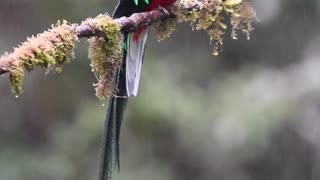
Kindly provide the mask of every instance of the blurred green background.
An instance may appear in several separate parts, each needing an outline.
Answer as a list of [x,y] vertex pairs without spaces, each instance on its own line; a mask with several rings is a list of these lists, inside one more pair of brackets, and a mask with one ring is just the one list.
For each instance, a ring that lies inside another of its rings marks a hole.
[[[121,136],[121,173],[115,173],[115,180],[129,180],[134,179],[151,180],[320,180],[320,4],[320,0],[252,0],[259,21],[254,24],[255,30],[248,42],[244,36],[238,40],[233,40],[227,34],[222,54],[217,57],[212,56],[207,34],[200,32],[192,32],[188,25],[179,25],[177,31],[167,40],[158,42],[150,35],[144,63],[139,96],[130,99],[126,113]],[[72,65],[66,65],[62,74],[47,74],[39,69],[27,74],[24,83],[24,93],[17,99],[11,93],[7,74],[0,77],[0,180],[92,180],[97,179],[99,161],[100,145],[106,108],[95,96],[92,85],[95,81],[89,65],[86,40],[82,40],[76,51],[76,59]],[[112,13],[117,0],[93,0],[89,1],[77,0],[0,0],[0,54],[10,50],[28,37],[43,31],[59,20],[64,19],[74,22],[106,12]]]

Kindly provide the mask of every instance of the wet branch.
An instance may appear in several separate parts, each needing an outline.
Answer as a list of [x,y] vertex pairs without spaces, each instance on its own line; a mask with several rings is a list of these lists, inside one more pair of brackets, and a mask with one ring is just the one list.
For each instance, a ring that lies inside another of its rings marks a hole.
[[[136,13],[129,17],[124,17],[117,19],[114,20],[115,23],[118,24],[122,32],[131,32],[141,27],[147,27],[160,20],[165,20],[169,18],[172,18],[176,16],[174,12],[172,11],[161,8],[149,12],[137,13]],[[98,29],[96,29],[87,24],[82,24],[78,25],[74,25],[75,30],[77,34],[78,38],[89,38],[95,36],[101,36],[105,35]],[[0,58],[0,75],[4,74],[8,72],[5,67],[11,66],[7,64],[13,63],[14,59],[15,58],[8,59],[7,60],[5,55]],[[15,53],[14,51],[13,54]]]

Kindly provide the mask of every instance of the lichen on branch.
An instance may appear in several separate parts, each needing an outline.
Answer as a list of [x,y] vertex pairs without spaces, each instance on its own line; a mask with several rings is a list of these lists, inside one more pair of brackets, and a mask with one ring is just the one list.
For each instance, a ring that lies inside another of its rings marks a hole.
[[252,23],[256,16],[255,12],[247,0],[180,0],[175,6],[171,7],[170,11],[176,14],[175,18],[168,21],[161,21],[156,24],[156,31],[158,35],[158,40],[162,40],[170,36],[170,35],[175,29],[176,23],[187,22],[191,24],[193,30],[203,30],[207,32],[210,38],[210,42],[214,43],[213,51],[213,55],[218,55],[221,50],[223,43],[224,36],[227,29],[227,22],[223,19],[227,16],[230,20],[230,24],[232,27],[231,36],[233,39],[237,39],[237,32],[242,31],[247,37],[247,39],[250,39],[250,34],[253,30]]
[[92,70],[96,77],[98,82],[93,85],[96,87],[96,95],[102,102],[109,96],[115,93],[115,85],[114,78],[116,70],[119,69],[122,63],[122,49],[121,45],[122,43],[120,29],[119,25],[114,22],[109,16],[105,15],[100,15],[93,19],[88,19],[84,22],[82,24],[89,26],[100,31],[104,35],[100,37],[96,36],[89,38],[89,57],[91,60],[91,64]]
[[65,21],[59,22],[47,31],[34,37],[28,38],[26,42],[22,43],[18,48],[14,48],[14,53],[6,53],[0,57],[0,66],[2,71],[10,72],[10,80],[12,87],[13,93],[17,96],[21,94],[22,90],[22,84],[24,76],[24,70],[30,71],[36,66],[47,69],[49,68],[54,70],[57,72],[61,72],[61,68],[62,64],[66,63],[70,63],[74,56],[73,50],[78,39],[74,26],[69,24]]

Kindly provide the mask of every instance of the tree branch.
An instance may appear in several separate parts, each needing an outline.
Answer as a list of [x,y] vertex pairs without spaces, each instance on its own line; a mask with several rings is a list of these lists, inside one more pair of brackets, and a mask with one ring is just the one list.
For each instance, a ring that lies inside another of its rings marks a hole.
[[[132,32],[136,30],[141,27],[147,27],[160,20],[165,20],[167,19],[176,17],[176,14],[172,11],[167,11],[166,9],[160,8],[150,12],[136,13],[129,17],[122,17],[118,19],[115,19],[114,22],[120,26],[121,32]],[[78,26],[77,25],[76,29],[79,38],[88,38],[94,36],[103,36],[103,32],[93,28],[86,24],[82,24]]]
[[[255,13],[249,4],[247,0],[181,0],[167,9],[159,8],[150,12],[136,13],[129,17],[122,17],[118,19],[112,19],[106,15],[100,15],[93,19],[88,19],[79,24],[70,24],[66,22],[59,22],[49,30],[34,37],[29,38],[11,53],[6,53],[0,56],[0,75],[10,72],[10,80],[13,91],[16,95],[22,92],[21,86],[24,74],[24,70],[32,70],[35,66],[39,66],[43,68],[53,68],[60,73],[62,64],[70,62],[73,58],[73,50],[79,38],[104,37],[94,39],[90,41],[89,55],[93,64],[93,70],[98,78],[100,87],[104,87],[111,81],[107,78],[119,64],[121,51],[121,43],[120,32],[124,33],[133,32],[140,28],[156,24],[156,29],[159,39],[165,39],[174,29],[175,22],[190,22],[194,30],[203,30],[208,33],[210,40],[214,42],[213,54],[217,55],[221,48],[227,26],[224,22],[225,15],[229,16],[232,31],[231,36],[235,39],[239,30],[245,33],[248,37],[253,29],[251,22],[255,17]],[[169,21],[175,17],[176,21]],[[107,94],[104,89],[102,94]]]
[[0,68],[0,75],[6,73],[6,71],[5,71]]
[[[118,24],[121,29],[122,32],[132,32],[136,30],[140,27],[147,27],[160,20],[165,20],[169,18],[172,18],[176,16],[173,11],[169,12],[162,8],[160,8],[150,12],[136,13],[129,17],[124,17],[117,19],[114,20],[115,23]],[[84,22],[84,23],[79,25],[75,25],[75,29],[77,33],[78,38],[89,38],[95,36],[104,36],[104,34],[101,30],[97,29],[94,28]],[[0,57],[0,75],[4,74],[8,72],[4,67],[8,67],[8,63],[13,63],[10,61],[6,61],[6,63],[3,57],[3,55],[1,59]]]

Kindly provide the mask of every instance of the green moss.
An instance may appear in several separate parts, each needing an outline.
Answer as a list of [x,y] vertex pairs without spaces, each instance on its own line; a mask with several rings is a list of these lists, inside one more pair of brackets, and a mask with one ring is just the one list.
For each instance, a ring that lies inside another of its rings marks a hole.
[[155,29],[156,33],[156,34],[158,41],[161,41],[167,38],[176,30],[176,26],[177,20],[176,18],[172,18],[164,21],[160,21],[154,24]]
[[231,18],[232,31],[231,35],[233,39],[237,39],[237,31],[241,31],[246,35],[248,40],[250,39],[250,35],[251,33],[254,29],[252,25],[252,21],[256,18],[256,13],[252,7],[250,5],[248,1],[243,1],[238,7],[236,12],[232,12],[230,20]]
[[16,97],[18,97],[22,92],[22,84],[24,76],[24,72],[22,67],[19,67],[15,69],[10,71],[10,79],[12,90]]
[[104,37],[93,37],[89,39],[90,46],[89,47],[89,55],[91,62],[92,69],[96,77],[98,82],[94,84],[96,91],[96,95],[102,102],[111,95],[115,93],[115,84],[114,79],[115,71],[121,66],[122,60],[122,44],[120,28],[117,24],[113,22],[112,18],[106,15],[100,15],[93,19],[89,19],[84,22],[84,24],[87,24],[94,28],[99,30],[103,33]]
[[8,60],[13,63],[8,64],[5,69],[10,72],[10,80],[12,87],[13,92],[17,97],[22,91],[22,85],[24,74],[24,69],[30,71],[36,66],[46,69],[53,69],[58,71],[56,72],[61,72],[61,66],[65,63],[70,63],[74,55],[73,51],[75,44],[78,40],[76,32],[74,26],[70,25],[65,21],[59,22],[47,31],[34,37],[28,38],[20,47],[16,48],[13,53],[3,55],[0,59],[4,59]]
[[[207,32],[210,38],[210,42],[214,44],[213,51],[213,55],[218,55],[221,48],[223,44],[223,40],[227,27],[226,23],[224,21],[224,16],[227,15],[229,16],[231,20],[230,24],[232,25],[232,32],[231,36],[236,40],[236,32],[240,30],[246,34],[248,38],[253,29],[251,23],[255,17],[255,12],[251,7],[247,0],[202,0],[201,2],[196,0],[182,0],[179,5],[180,7],[178,13],[178,22],[189,22],[194,30],[203,30]],[[199,7],[190,12],[185,12],[185,7],[192,7],[194,6]]]

